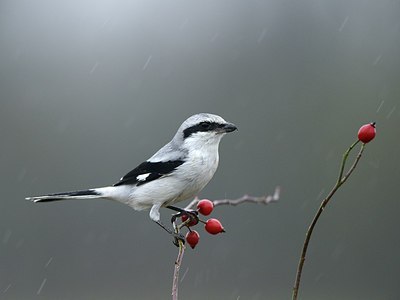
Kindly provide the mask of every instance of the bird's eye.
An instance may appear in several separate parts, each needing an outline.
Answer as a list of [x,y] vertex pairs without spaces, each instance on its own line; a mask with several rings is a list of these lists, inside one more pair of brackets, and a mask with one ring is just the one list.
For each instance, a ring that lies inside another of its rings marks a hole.
[[203,122],[201,123],[200,124],[201,128],[204,129],[210,129],[211,125],[209,122]]

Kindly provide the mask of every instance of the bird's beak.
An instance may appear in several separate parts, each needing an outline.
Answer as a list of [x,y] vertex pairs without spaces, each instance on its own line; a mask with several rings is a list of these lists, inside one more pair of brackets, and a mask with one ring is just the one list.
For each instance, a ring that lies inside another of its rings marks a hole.
[[229,133],[227,132],[232,132],[236,130],[237,130],[237,128],[234,124],[230,123],[227,123],[223,125],[223,128],[222,128],[224,132]]

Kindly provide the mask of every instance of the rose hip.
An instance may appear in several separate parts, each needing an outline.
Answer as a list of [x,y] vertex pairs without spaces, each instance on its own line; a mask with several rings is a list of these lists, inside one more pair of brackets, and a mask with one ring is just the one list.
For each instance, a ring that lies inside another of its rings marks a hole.
[[197,231],[193,230],[191,231],[189,231],[186,235],[186,240],[189,245],[193,250],[198,243],[200,237]]
[[[188,224],[186,225],[191,226],[196,226],[194,225],[198,224],[198,219],[196,218],[192,218]],[[184,214],[181,217],[182,222],[184,222],[190,218],[188,215]]]
[[198,212],[205,216],[210,215],[213,210],[214,206],[213,202],[207,199],[202,199],[204,200],[200,200],[197,205]]
[[363,125],[359,130],[358,133],[358,138],[361,142],[366,143],[370,142],[375,137],[376,133],[375,122],[372,123]]
[[225,231],[222,225],[219,220],[213,218],[208,220],[207,221],[205,225],[205,230],[209,233],[214,235]]

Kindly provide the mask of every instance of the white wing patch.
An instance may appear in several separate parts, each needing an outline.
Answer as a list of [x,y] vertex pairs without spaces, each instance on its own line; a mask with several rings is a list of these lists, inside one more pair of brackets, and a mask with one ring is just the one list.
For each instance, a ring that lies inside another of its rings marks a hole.
[[136,177],[137,181],[145,181],[147,178],[151,173],[145,173],[147,174],[143,174],[139,175]]

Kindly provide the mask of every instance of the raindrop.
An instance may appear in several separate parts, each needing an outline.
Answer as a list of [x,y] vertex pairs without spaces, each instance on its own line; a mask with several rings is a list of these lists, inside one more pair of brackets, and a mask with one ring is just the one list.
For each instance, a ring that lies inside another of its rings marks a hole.
[[150,62],[152,58],[152,54],[151,56],[150,54],[145,64],[144,65],[143,64],[142,71],[145,71],[148,66],[148,65]]
[[343,30],[349,19],[349,17],[348,15],[342,23],[339,29],[339,33],[340,32]]
[[51,256],[45,265],[45,268],[47,268],[52,261],[53,260],[53,256],[52,258]]
[[268,29],[264,28],[263,29],[259,36],[257,40],[257,43],[261,43],[265,36],[267,32],[267,30]]
[[3,293],[5,293],[9,290],[12,285],[10,283],[3,291]]
[[388,120],[394,112],[396,108],[396,106],[394,106],[391,111],[390,111],[386,117]]
[[380,55],[377,56],[377,57],[373,63],[373,65],[377,65],[380,61],[382,57],[381,53]]
[[47,278],[44,278],[44,279],[41,284],[37,292],[37,294],[38,296],[41,292],[47,280]]
[[189,268],[188,266],[181,278],[180,282],[182,282],[184,279],[189,270]]
[[93,66],[89,73],[91,76],[93,74],[99,65],[99,62],[96,62]]
[[384,100],[382,100],[382,101],[378,107],[376,113],[380,113],[379,112],[384,103]]

